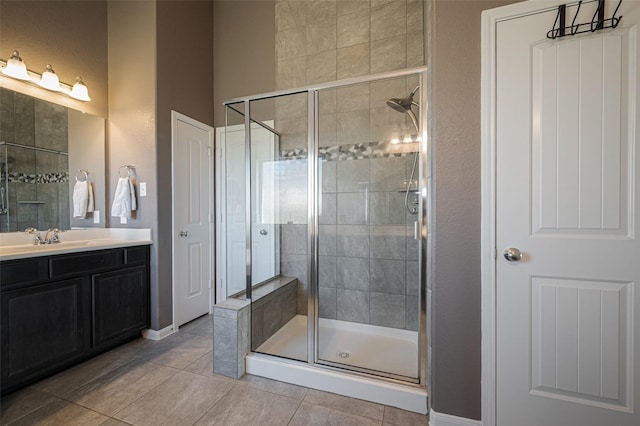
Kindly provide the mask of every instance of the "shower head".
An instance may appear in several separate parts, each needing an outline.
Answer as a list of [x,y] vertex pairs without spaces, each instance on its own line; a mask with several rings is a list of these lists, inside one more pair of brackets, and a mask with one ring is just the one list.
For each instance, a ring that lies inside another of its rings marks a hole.
[[387,105],[396,111],[403,113],[410,110],[412,103],[412,99],[406,98],[391,98],[386,101]]
[[419,127],[417,119],[411,108],[414,105],[419,107],[419,104],[413,100],[413,97],[420,87],[421,86],[417,86],[407,97],[403,98],[391,98],[386,101],[387,105],[396,111],[402,113],[407,113],[411,119],[415,127],[417,132],[419,132]]

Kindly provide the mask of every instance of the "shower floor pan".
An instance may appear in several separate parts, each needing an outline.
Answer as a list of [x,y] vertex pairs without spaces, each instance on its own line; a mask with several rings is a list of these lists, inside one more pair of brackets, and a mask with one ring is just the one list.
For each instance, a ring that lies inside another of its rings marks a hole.
[[[413,331],[321,318],[318,337],[319,343],[319,359],[325,361],[363,368],[413,378],[418,378],[418,333]],[[307,360],[307,317],[303,315],[297,315],[258,348],[257,352],[305,361]]]

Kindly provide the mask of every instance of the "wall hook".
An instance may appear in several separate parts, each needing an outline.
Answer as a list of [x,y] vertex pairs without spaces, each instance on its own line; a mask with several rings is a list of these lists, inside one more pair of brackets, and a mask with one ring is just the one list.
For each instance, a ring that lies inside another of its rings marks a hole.
[[606,0],[595,0],[586,3],[591,3],[597,1],[597,6],[593,16],[590,22],[585,22],[576,24],[576,20],[584,1],[580,0],[577,5],[577,9],[575,13],[570,26],[565,26],[567,4],[559,5],[557,14],[552,29],[547,32],[547,38],[554,39],[570,35],[574,35],[589,32],[593,32],[608,28],[617,28],[623,16],[616,16],[623,0],[619,0],[614,12],[610,18],[605,18],[606,4]]

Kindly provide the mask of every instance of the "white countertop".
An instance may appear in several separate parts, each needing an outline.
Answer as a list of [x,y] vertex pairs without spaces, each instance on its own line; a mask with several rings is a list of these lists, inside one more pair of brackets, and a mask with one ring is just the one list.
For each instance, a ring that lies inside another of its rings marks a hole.
[[[150,229],[106,228],[92,228],[90,229],[72,229],[59,234],[61,242],[55,244],[33,245],[35,236],[23,232],[7,233],[0,234],[0,261],[79,252],[152,244]],[[41,231],[43,236],[46,231]]]

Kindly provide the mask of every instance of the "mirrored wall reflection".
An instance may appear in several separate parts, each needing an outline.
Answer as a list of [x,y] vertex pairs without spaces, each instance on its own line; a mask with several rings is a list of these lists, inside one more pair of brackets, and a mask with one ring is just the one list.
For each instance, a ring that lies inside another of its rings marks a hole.
[[40,229],[56,228],[63,229],[69,229],[68,154],[40,151],[33,148],[7,144],[0,141],[0,178],[2,182],[0,188],[0,232],[21,231],[29,227]]
[[69,229],[69,200],[68,121],[67,108],[4,89],[0,89],[0,231],[5,232],[19,231],[29,227],[44,229],[56,227],[62,229]]
[[0,232],[22,231],[29,227],[45,230],[51,228],[68,229],[72,227],[105,226],[104,215],[96,217],[91,213],[71,218],[71,192],[75,183],[76,169],[85,169],[93,189],[95,210],[104,211],[105,197],[104,183],[105,179],[104,152],[105,143],[105,119],[77,111],[0,87]]

